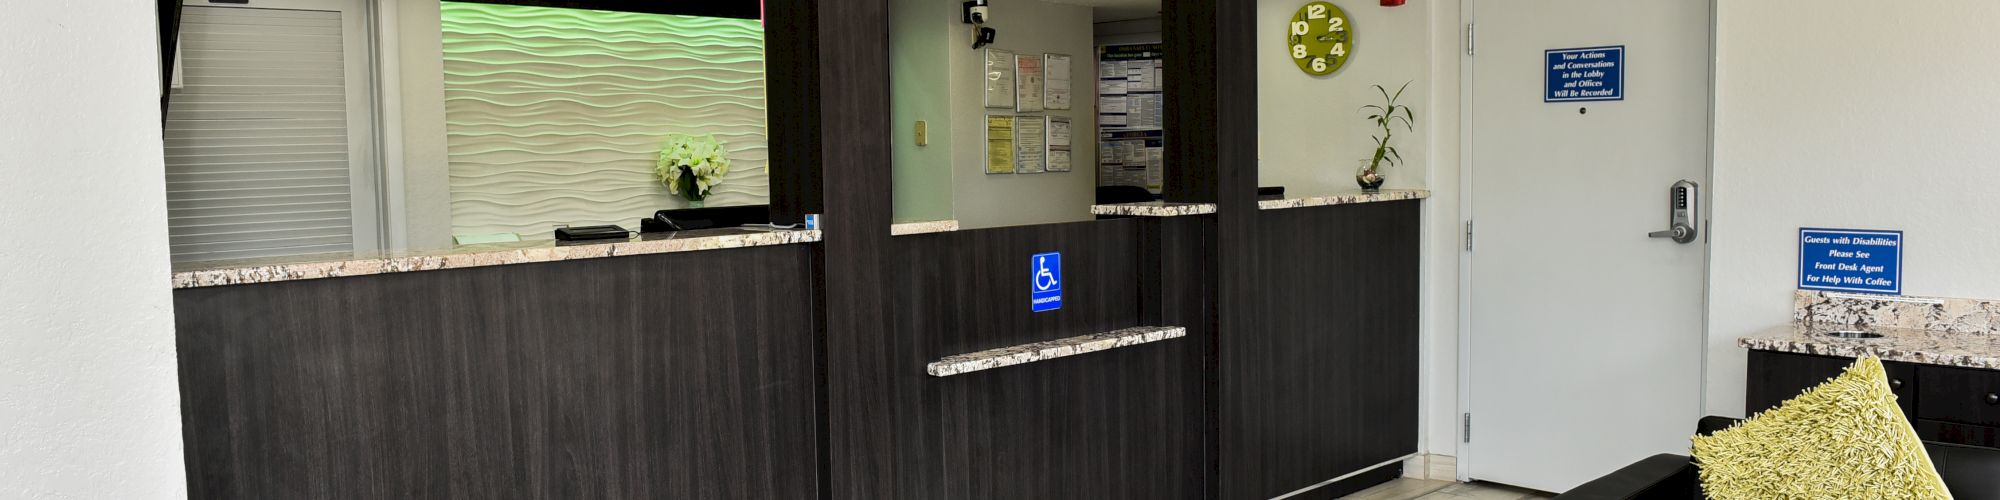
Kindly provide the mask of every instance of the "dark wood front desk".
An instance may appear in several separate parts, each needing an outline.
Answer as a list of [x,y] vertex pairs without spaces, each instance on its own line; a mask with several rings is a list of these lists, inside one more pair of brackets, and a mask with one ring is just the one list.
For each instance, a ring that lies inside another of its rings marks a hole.
[[[856,370],[826,356],[815,323],[815,241],[791,244],[186,288],[175,290],[190,497],[207,498],[847,498],[828,491],[829,471],[842,470],[827,445],[830,434],[859,432],[825,419],[828,404],[861,404],[825,390],[831,379]],[[1214,215],[1125,219],[897,236],[890,240],[891,327],[871,342],[885,353],[893,382],[871,393],[874,424],[896,430],[865,466],[890,471],[891,483],[874,485],[898,498],[1269,498],[1416,452],[1418,200],[1260,211],[1253,275],[1216,278],[1243,280],[1255,293],[1222,304],[1249,308],[1250,327],[1219,332],[1202,234],[1216,230]],[[1185,326],[1183,337],[944,377],[926,374],[925,365],[944,356],[1144,325]],[[1058,312],[1029,313],[1025,270],[1029,254],[1063,252],[1066,302]]]

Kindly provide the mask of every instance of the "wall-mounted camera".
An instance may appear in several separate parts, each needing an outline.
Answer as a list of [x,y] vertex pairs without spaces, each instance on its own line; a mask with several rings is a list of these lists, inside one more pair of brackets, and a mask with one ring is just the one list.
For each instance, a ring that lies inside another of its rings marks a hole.
[[988,0],[968,0],[962,3],[964,7],[963,16],[963,22],[967,24],[979,25],[990,21],[990,16]]
[[983,24],[990,21],[991,17],[988,0],[968,0],[963,3],[963,23],[974,25],[971,31],[972,49],[978,49],[993,43],[997,37],[997,33],[995,29],[983,26]]

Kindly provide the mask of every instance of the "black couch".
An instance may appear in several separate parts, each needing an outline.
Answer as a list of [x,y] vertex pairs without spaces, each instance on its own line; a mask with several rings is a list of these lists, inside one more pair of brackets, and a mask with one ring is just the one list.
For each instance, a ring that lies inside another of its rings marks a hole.
[[[1687,455],[1659,454],[1629,465],[1610,474],[1577,487],[1557,497],[1561,499],[1629,499],[1638,500],[1671,499],[1679,500],[1703,498],[1696,467]],[[1926,447],[1932,460],[1953,496],[1960,500],[2000,500],[2000,450],[1927,442]],[[1734,424],[1738,419],[1711,416],[1701,419],[1697,429],[1699,434],[1706,435]]]

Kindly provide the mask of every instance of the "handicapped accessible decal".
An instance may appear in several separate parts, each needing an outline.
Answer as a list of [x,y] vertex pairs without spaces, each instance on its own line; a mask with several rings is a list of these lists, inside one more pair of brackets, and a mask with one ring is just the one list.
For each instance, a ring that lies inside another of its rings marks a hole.
[[1042,312],[1056,310],[1062,306],[1062,288],[1061,257],[1058,251],[1031,255],[1031,312]]

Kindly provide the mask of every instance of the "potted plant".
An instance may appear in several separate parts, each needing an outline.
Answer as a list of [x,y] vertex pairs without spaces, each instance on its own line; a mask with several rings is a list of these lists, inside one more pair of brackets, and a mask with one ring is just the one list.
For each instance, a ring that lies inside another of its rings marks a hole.
[[689,208],[702,208],[712,187],[720,183],[723,177],[729,170],[730,163],[723,143],[715,139],[711,133],[698,136],[677,133],[669,135],[664,142],[656,164],[656,176],[668,189],[670,193],[682,196],[687,200]]
[[1356,174],[1356,181],[1364,191],[1371,192],[1377,191],[1385,180],[1381,169],[1386,166],[1395,166],[1402,162],[1399,152],[1390,143],[1393,136],[1393,125],[1401,123],[1407,131],[1413,131],[1414,114],[1411,108],[1398,102],[1401,95],[1410,83],[1406,82],[1393,96],[1382,85],[1372,85],[1384,99],[1383,103],[1364,106],[1360,110],[1369,113],[1367,120],[1379,130],[1379,134],[1372,137],[1377,146],[1371,158],[1361,161],[1361,166]]

